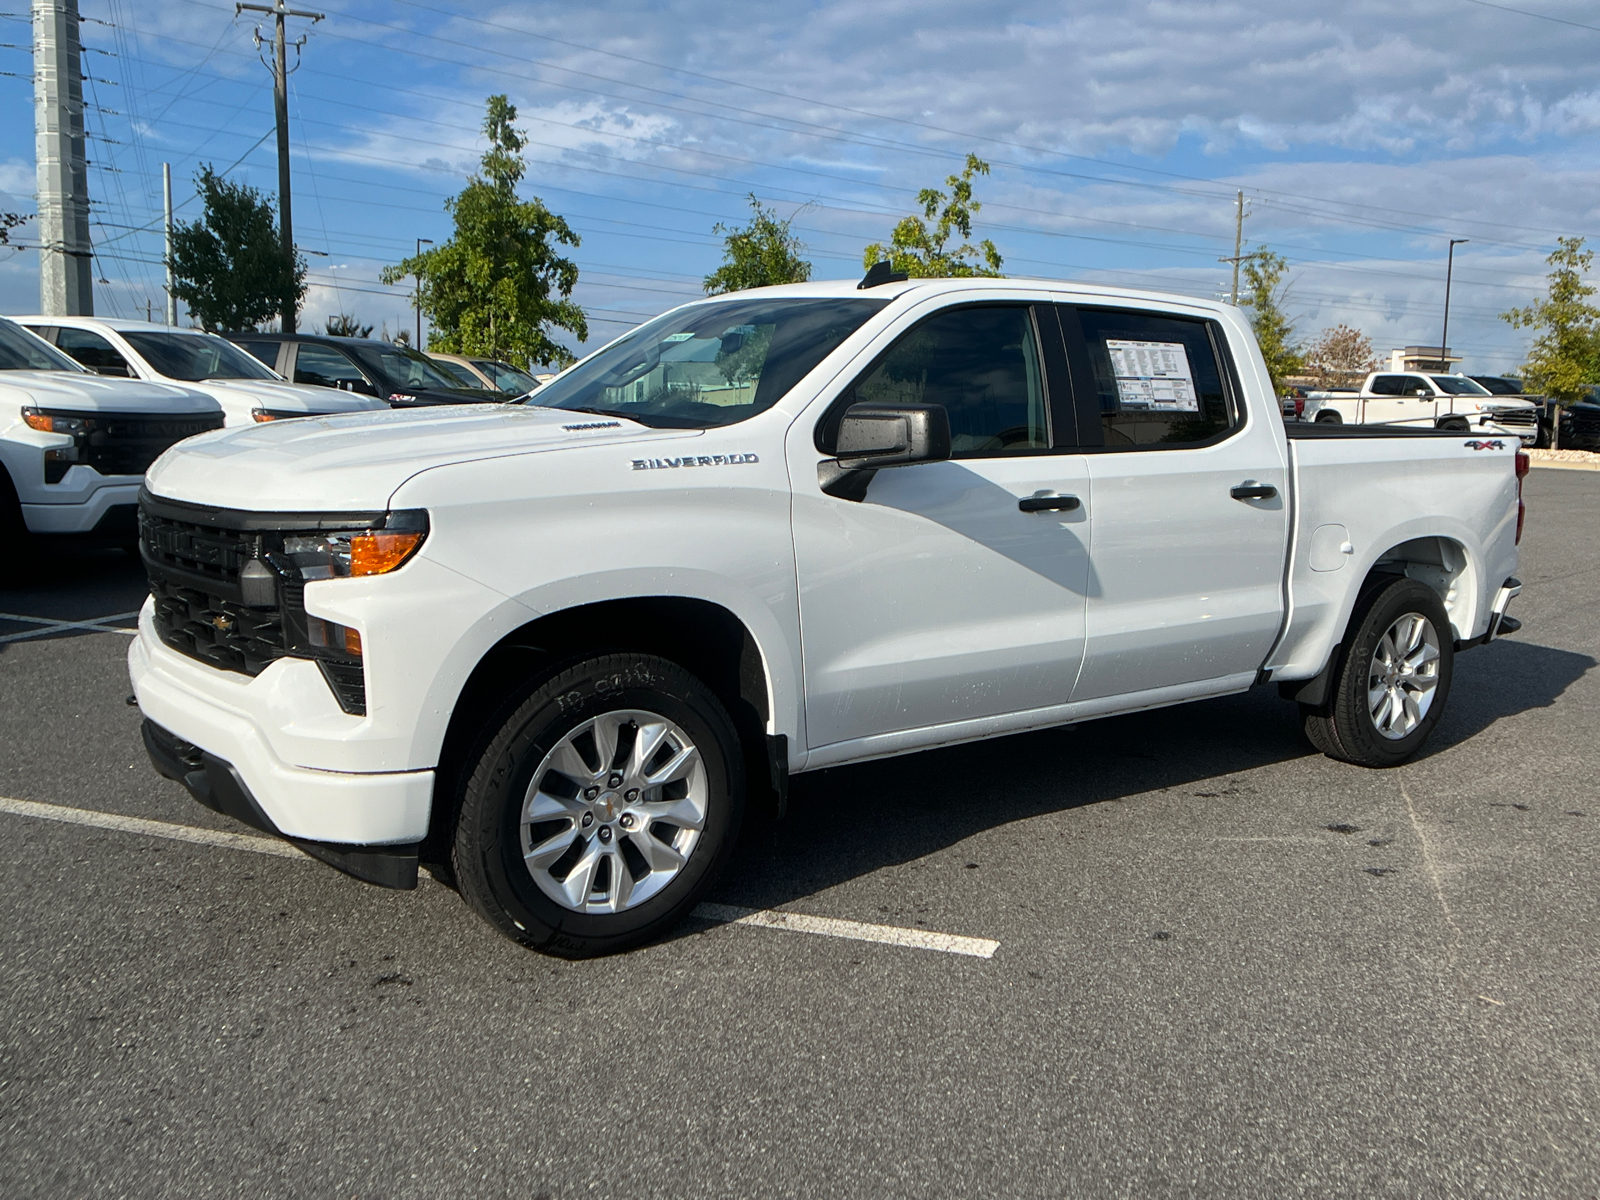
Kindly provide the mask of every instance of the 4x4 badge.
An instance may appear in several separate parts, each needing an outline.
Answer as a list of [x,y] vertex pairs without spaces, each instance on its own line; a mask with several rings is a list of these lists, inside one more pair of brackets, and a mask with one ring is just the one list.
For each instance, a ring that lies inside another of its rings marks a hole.
[[1492,440],[1470,440],[1463,443],[1467,448],[1475,450],[1499,449],[1503,450],[1505,446],[1505,441],[1498,439]]

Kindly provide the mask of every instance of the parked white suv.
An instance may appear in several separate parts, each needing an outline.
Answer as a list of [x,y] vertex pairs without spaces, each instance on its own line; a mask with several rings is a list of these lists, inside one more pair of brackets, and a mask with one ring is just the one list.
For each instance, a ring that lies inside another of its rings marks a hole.
[[183,329],[144,321],[99,318],[29,316],[17,320],[97,374],[180,384],[211,396],[222,406],[228,426],[298,417],[387,410],[388,405],[380,399],[333,389],[293,384],[227,339],[196,329]]
[[508,937],[555,954],[597,954],[648,938],[689,912],[731,852],[747,800],[781,806],[789,774],[1278,684],[1317,747],[1348,762],[1393,766],[1417,754],[1445,709],[1456,652],[1512,630],[1522,467],[1515,440],[1432,430],[1364,430],[1283,422],[1251,329],[1232,305],[1080,284],[978,279],[904,281],[881,264],[862,283],[816,282],[701,299],[655,318],[563,373],[523,404],[443,407],[234,430],[186,442],[154,465],[141,506],[150,590],[128,660],[152,761],[201,800],[368,881],[414,887],[419,859],[451,870],[466,901]]
[[194,390],[170,385],[98,377],[17,324],[0,317],[0,576],[16,570],[18,544],[31,535],[92,535],[132,543],[135,536],[138,490],[146,468],[164,451],[186,436],[222,428],[224,415],[216,401]]

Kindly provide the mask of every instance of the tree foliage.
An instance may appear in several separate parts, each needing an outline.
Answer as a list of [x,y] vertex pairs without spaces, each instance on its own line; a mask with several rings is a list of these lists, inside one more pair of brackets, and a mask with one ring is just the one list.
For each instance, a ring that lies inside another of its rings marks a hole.
[[1583,385],[1600,380],[1600,309],[1588,301],[1598,290],[1583,281],[1593,262],[1593,252],[1584,248],[1584,237],[1562,237],[1548,258],[1547,295],[1524,308],[1508,310],[1500,316],[1514,327],[1538,330],[1521,373],[1526,387],[1566,404],[1585,398]]
[[174,277],[173,295],[184,301],[193,317],[208,331],[252,329],[271,318],[282,316],[283,297],[293,294],[296,312],[306,292],[306,263],[298,251],[286,255],[281,246],[273,203],[256,189],[226,180],[206,165],[196,178],[205,205],[201,220],[174,226],[170,264]]
[[338,313],[328,317],[325,323],[325,332],[326,336],[364,338],[370,337],[374,327],[371,323],[364,324],[351,314]]
[[753,214],[746,225],[736,228],[717,223],[712,232],[724,235],[724,264],[704,279],[704,289],[709,295],[752,288],[808,281],[812,264],[799,256],[806,246],[790,232],[793,216],[780,220],[775,211],[764,207],[753,193],[748,197]]
[[32,218],[27,215],[3,211],[0,211],[0,246],[10,244],[10,236],[11,230],[16,229]]
[[1305,366],[1322,387],[1346,387],[1363,381],[1366,375],[1379,368],[1371,340],[1360,331],[1342,323],[1324,330],[1304,351]]
[[490,145],[464,190],[444,205],[456,223],[452,239],[382,271],[383,282],[396,285],[410,276],[417,278],[419,306],[431,321],[428,348],[450,353],[478,354],[510,361],[521,367],[570,363],[575,356],[551,336],[554,329],[568,330],[581,341],[587,338],[586,314],[569,298],[578,278],[578,267],[558,252],[557,246],[578,246],[580,239],[560,216],[551,213],[539,199],[520,200],[516,191],[526,169],[522,151],[528,139],[514,125],[518,111],[503,94],[488,97],[483,131]]
[[[948,194],[934,188],[923,188],[916,197],[923,210],[923,216],[908,215],[894,227],[888,247],[876,242],[866,247],[862,262],[867,268],[886,258],[895,270],[914,278],[937,277],[1001,276],[1002,259],[993,242],[985,238],[975,246],[970,243],[973,217],[983,206],[973,198],[972,177],[989,174],[990,165],[969,152],[962,174],[947,176]],[[964,241],[952,248],[947,244],[957,232]],[[981,264],[968,261],[968,256],[982,254]]]
[[1249,254],[1241,264],[1246,283],[1245,295],[1241,306],[1251,309],[1251,323],[1277,395],[1286,395],[1285,379],[1300,372],[1305,366],[1305,354],[1294,341],[1294,327],[1282,308],[1287,294],[1283,279],[1287,271],[1287,262],[1282,256],[1263,248]]

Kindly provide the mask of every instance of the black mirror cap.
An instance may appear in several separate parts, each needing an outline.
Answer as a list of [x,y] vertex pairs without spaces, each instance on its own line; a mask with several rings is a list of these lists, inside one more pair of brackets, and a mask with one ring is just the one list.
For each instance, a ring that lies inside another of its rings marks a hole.
[[947,460],[951,455],[951,437],[947,410],[941,405],[900,405],[858,402],[845,410],[836,439],[836,452],[840,466],[849,469],[877,468]]
[[858,290],[866,290],[883,284],[906,281],[909,277],[906,273],[894,271],[891,263],[887,260],[881,260],[871,266],[864,277],[857,285]]

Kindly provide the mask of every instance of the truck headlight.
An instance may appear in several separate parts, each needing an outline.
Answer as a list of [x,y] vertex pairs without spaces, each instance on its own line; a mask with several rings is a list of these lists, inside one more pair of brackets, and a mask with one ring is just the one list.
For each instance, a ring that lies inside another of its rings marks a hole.
[[88,421],[84,418],[47,413],[35,408],[25,407],[21,410],[24,422],[37,431],[80,436],[88,431]]
[[358,529],[287,535],[284,539],[282,555],[288,560],[289,573],[306,582],[326,579],[382,575],[396,570],[413,556],[428,534],[428,518],[425,510],[404,510],[388,513],[371,526]]

